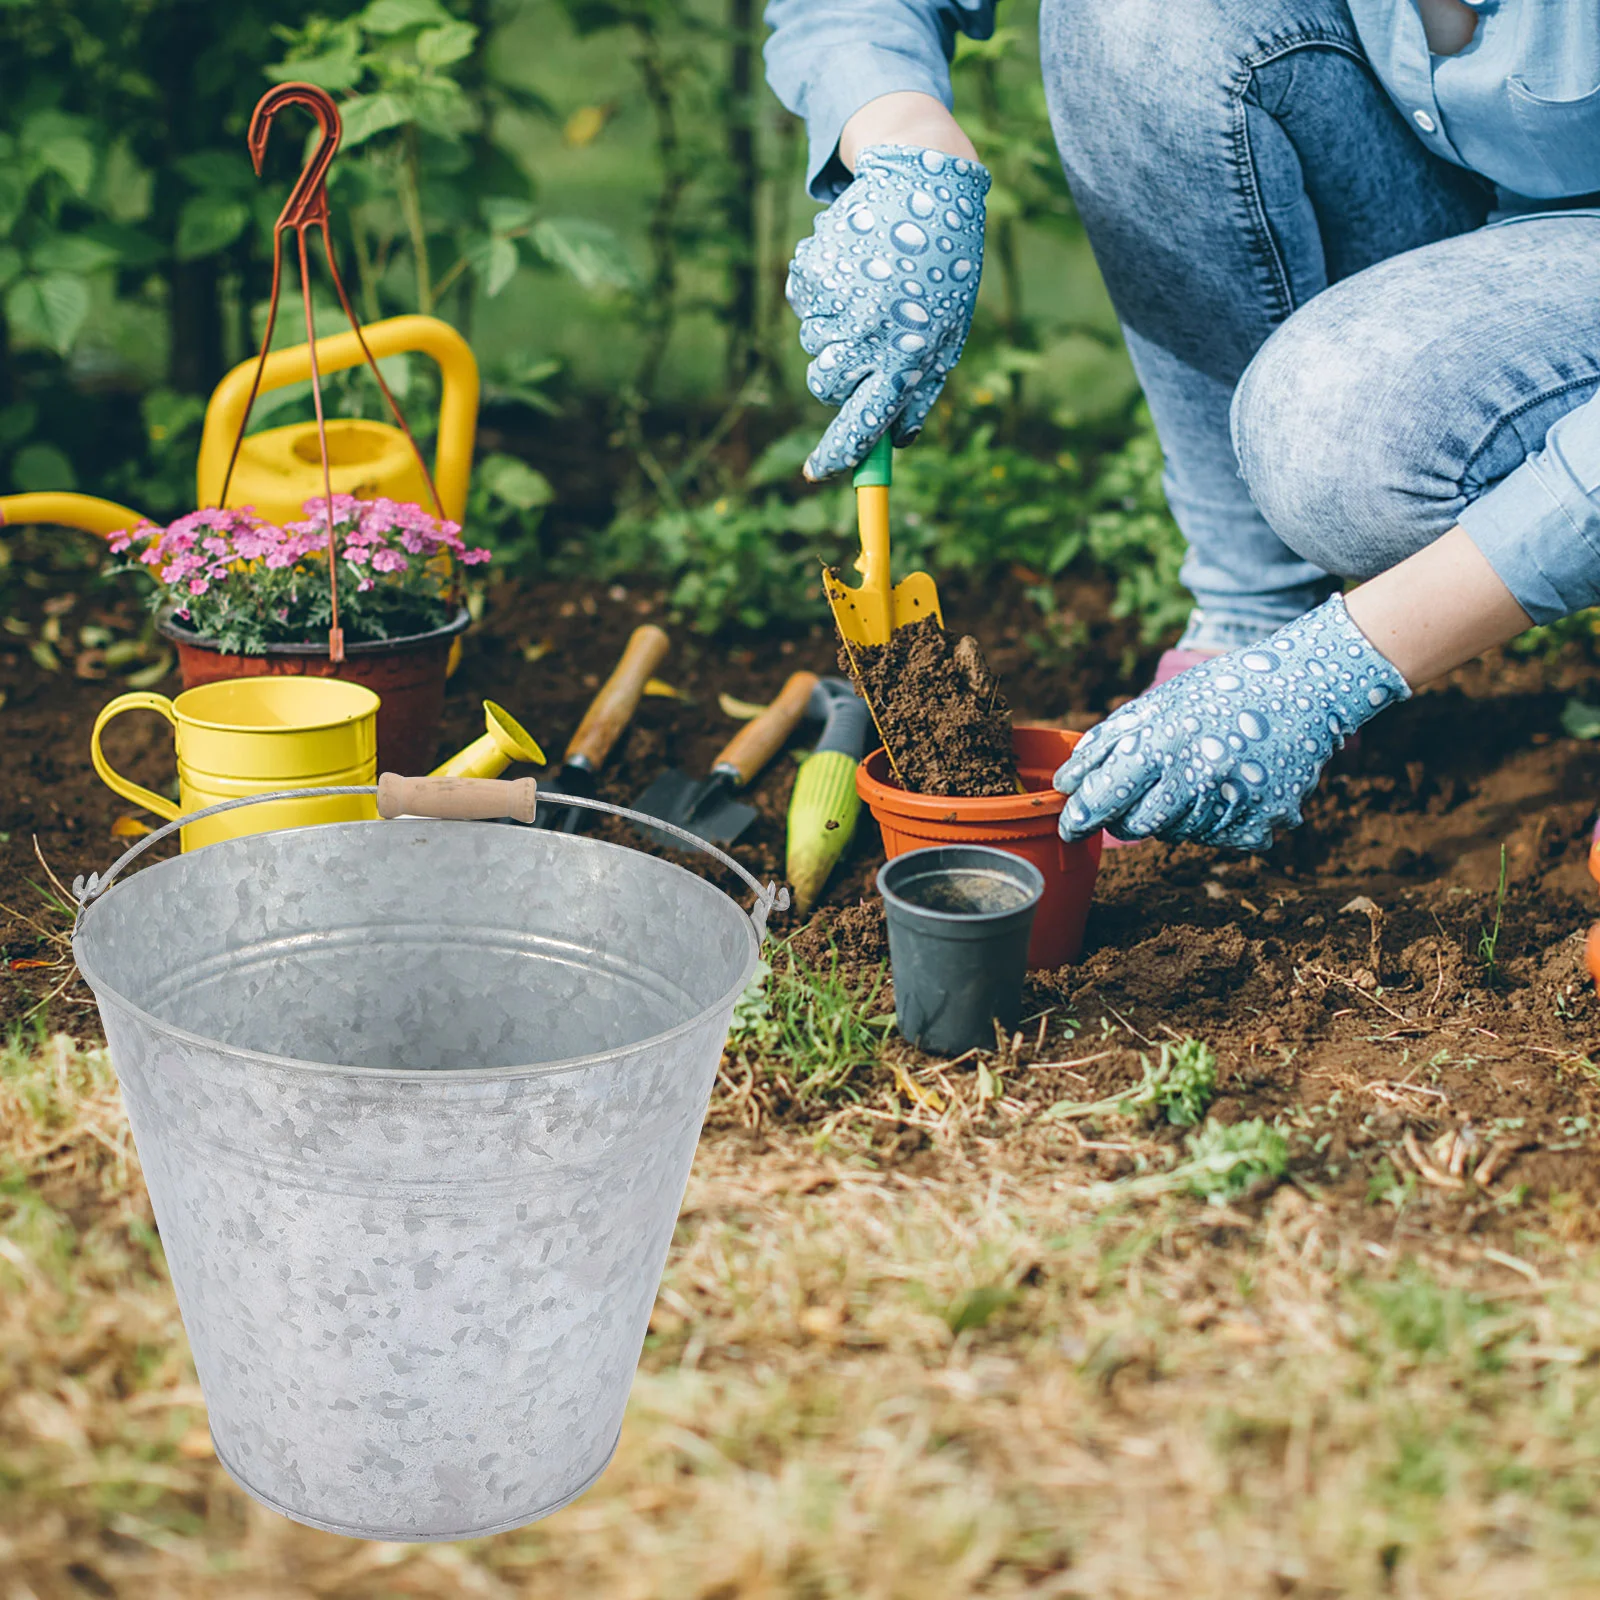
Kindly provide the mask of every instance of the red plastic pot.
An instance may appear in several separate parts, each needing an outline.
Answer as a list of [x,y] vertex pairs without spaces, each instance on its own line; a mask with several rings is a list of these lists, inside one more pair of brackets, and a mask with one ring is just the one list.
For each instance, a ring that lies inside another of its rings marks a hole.
[[185,690],[221,679],[287,674],[332,677],[366,686],[381,697],[376,729],[378,770],[420,776],[435,767],[450,649],[470,621],[464,607],[450,623],[429,632],[386,640],[346,644],[346,659],[337,665],[329,660],[326,642],[273,645],[262,655],[225,654],[199,635],[167,618],[159,623],[161,633],[175,644]]
[[974,844],[998,847],[1035,864],[1046,881],[1028,948],[1028,966],[1033,969],[1057,967],[1078,960],[1100,860],[1102,837],[1098,832],[1086,841],[1068,845],[1059,837],[1058,820],[1066,799],[1051,787],[1052,775],[1067,759],[1080,734],[1067,730],[1038,726],[1015,727],[1014,747],[1024,791],[1013,796],[962,798],[909,793],[894,782],[885,750],[875,749],[857,768],[857,790],[879,825],[889,859],[910,850],[938,844]]

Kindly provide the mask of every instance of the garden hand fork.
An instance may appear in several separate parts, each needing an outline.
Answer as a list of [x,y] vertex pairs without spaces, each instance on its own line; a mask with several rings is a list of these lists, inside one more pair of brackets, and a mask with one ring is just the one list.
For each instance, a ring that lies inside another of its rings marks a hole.
[[824,587],[841,637],[848,646],[886,645],[894,629],[931,616],[942,625],[942,614],[934,579],[926,572],[915,572],[891,587],[890,572],[889,491],[892,475],[892,444],[886,433],[857,468],[854,477],[862,552],[854,565],[864,580],[859,587],[849,587],[835,568],[824,569]]

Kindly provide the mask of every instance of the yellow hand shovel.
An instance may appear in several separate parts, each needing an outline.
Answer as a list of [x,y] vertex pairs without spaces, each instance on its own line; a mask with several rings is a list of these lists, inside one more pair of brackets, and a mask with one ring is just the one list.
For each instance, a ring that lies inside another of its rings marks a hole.
[[942,625],[942,615],[935,583],[930,574],[916,571],[891,587],[890,569],[889,492],[892,475],[892,444],[886,433],[857,468],[854,477],[862,551],[855,564],[864,581],[857,589],[847,585],[836,568],[824,570],[824,588],[840,633],[847,644],[866,646],[887,644],[893,630],[931,616]]

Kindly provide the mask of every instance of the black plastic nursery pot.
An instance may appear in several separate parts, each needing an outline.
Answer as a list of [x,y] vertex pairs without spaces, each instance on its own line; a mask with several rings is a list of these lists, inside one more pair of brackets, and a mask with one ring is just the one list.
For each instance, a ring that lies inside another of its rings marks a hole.
[[1046,883],[1037,866],[1004,850],[984,846],[948,845],[909,851],[885,863],[876,878],[884,902],[898,1026],[904,1037],[930,1053],[948,1055],[995,1044],[995,1021],[1009,1030],[1017,1024],[1031,928]]

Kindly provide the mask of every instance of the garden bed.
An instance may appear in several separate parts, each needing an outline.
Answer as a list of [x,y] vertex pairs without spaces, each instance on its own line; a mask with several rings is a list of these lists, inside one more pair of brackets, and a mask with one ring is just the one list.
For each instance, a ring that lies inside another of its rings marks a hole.
[[[1310,804],[1308,826],[1261,858],[1155,844],[1107,853],[1082,965],[1031,979],[1021,1038],[987,1057],[992,1088],[974,1092],[971,1062],[946,1070],[891,1037],[839,1087],[815,1094],[789,1081],[780,1062],[728,1074],[712,1120],[759,1141],[774,1124],[823,1125],[902,1155],[946,1144],[956,1110],[965,1136],[1009,1136],[1111,1177],[1147,1162],[1142,1129],[1092,1139],[1032,1118],[1054,1100],[1088,1098],[1137,1081],[1139,1057],[1167,1038],[1202,1037],[1222,1063],[1217,1119],[1279,1118],[1296,1129],[1291,1170],[1297,1181],[1358,1208],[1378,1194],[1427,1197],[1429,1214],[1454,1227],[1517,1227],[1554,1195],[1584,1208],[1566,1225],[1588,1229],[1588,1204],[1600,1195],[1600,1084],[1587,1056],[1600,1037],[1600,1012],[1582,972],[1581,939],[1600,902],[1585,870],[1586,830],[1600,793],[1600,746],[1563,737],[1559,711],[1593,674],[1570,650],[1551,661],[1500,657],[1461,673],[1370,729],[1357,756],[1341,758]],[[74,678],[69,644],[58,672],[45,671],[19,646],[0,658],[8,780],[0,797],[0,903],[59,929],[40,897],[33,837],[60,880],[104,866],[120,846],[111,826],[130,809],[99,784],[88,763],[86,728],[113,685]],[[558,752],[634,625],[661,617],[659,596],[619,587],[505,583],[493,590],[448,697],[442,755],[476,735],[485,696],[505,704],[550,750]],[[778,640],[707,639],[679,630],[661,675],[681,697],[648,697],[602,775],[602,795],[627,803],[668,763],[702,771],[734,727],[716,697],[767,698],[796,667],[830,670],[833,641],[821,621],[809,634]],[[1086,722],[1149,665],[1091,588],[1074,598],[1092,642],[1069,668],[1042,668],[1009,620],[1023,612],[1014,593],[976,599],[949,585],[946,608],[983,639],[1019,719]],[[780,916],[773,928],[811,970],[842,972],[880,1015],[893,1003],[870,883],[880,857],[866,816],[810,928]],[[34,926],[8,920],[3,1015],[14,1024],[59,982],[58,953]],[[752,789],[761,816],[737,847],[752,869],[781,877],[784,816],[795,763],[781,755]],[[106,738],[114,764],[153,787],[170,782],[170,741],[158,719],[124,718]],[[98,1019],[72,984],[47,1009],[49,1022],[95,1038]],[[63,618],[131,631],[134,608],[84,597]],[[1508,881],[1492,956],[1483,942],[1494,926],[1502,845]],[[600,831],[638,844],[620,822]]]

